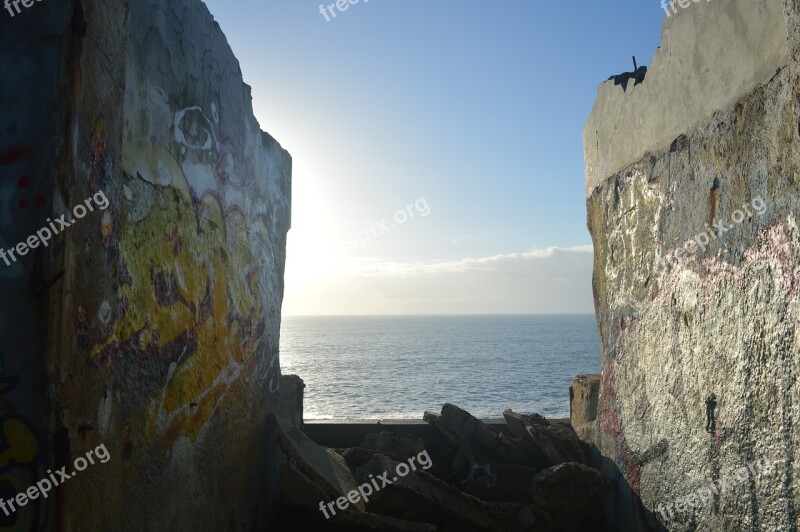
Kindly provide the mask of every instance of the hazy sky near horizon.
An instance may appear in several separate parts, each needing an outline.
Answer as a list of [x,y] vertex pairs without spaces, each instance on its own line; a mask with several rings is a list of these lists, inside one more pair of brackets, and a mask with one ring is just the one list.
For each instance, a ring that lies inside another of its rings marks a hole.
[[368,314],[561,313],[593,312],[591,284],[592,254],[585,212],[582,131],[600,83],[612,75],[631,70],[634,54],[640,65],[648,65],[660,41],[661,24],[665,14],[656,0],[621,0],[617,2],[468,2],[412,0],[362,0],[328,22],[319,12],[320,3],[301,0],[205,0],[239,60],[245,82],[252,86],[254,112],[260,123],[293,157],[292,224],[288,242],[284,310],[285,315]]

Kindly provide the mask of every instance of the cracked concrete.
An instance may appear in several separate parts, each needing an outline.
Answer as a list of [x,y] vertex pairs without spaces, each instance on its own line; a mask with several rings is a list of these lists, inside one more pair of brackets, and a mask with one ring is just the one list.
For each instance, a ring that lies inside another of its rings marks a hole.
[[664,18],[661,47],[657,50],[643,82],[624,89],[611,80],[599,86],[596,100],[584,130],[584,140],[587,198],[602,181],[645,155],[664,149],[679,135],[689,128],[708,120],[713,113],[738,99],[752,89],[754,85],[765,82],[789,62],[788,27],[783,12],[783,0],[768,0],[755,4],[750,0],[726,0],[693,4],[692,8]]
[[[800,282],[800,237],[797,214],[800,203],[800,81],[798,77],[800,6],[792,0],[753,3],[737,0],[697,5],[666,22],[662,45],[644,83],[627,92],[604,83],[586,130],[588,223],[595,249],[593,288],[602,346],[602,376],[597,421],[580,432],[605,456],[604,470],[618,479],[618,490],[608,508],[614,530],[797,530],[800,494],[797,480],[800,406]],[[731,477],[742,465],[764,459],[776,463],[776,474],[752,479],[736,490],[715,495],[712,504],[693,507],[665,524],[654,510],[716,480]],[[679,257],[677,252],[707,224],[731,220],[731,214],[760,195],[767,207],[766,214],[749,216],[690,256]],[[717,398],[714,429],[707,433],[706,398],[713,392]],[[607,129],[606,115],[616,120],[620,112],[629,116],[618,130]],[[703,69],[697,57],[717,58]],[[675,77],[672,82],[653,83],[662,75]],[[674,63],[680,57],[686,60],[679,71]],[[726,21],[718,31],[706,26]],[[670,90],[686,96],[677,102]],[[720,82],[719,75],[738,75]],[[725,36],[724,48],[716,40]]]
[[253,114],[250,90],[222,31],[201,1],[66,0],[39,6],[40,17],[20,18],[3,30],[0,63],[4,77],[0,92],[0,178],[13,184],[24,174],[30,184],[3,197],[4,208],[24,200],[37,208],[12,209],[0,220],[3,239],[19,241],[68,208],[101,189],[109,196],[109,209],[91,214],[52,244],[26,256],[20,269],[0,274],[0,289],[6,302],[0,310],[0,432],[17,434],[5,452],[3,490],[21,491],[87,450],[104,443],[112,459],[70,480],[58,495],[27,506],[3,525],[18,530],[258,530],[267,523],[279,495],[278,470],[283,459],[265,424],[272,412],[296,424],[301,419],[300,380],[281,377],[278,352],[286,238],[291,216],[291,156],[261,128]]

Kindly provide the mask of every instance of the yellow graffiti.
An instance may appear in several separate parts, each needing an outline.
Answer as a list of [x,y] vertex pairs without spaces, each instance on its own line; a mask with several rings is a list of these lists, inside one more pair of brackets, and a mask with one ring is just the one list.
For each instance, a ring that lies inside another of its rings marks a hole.
[[26,464],[34,461],[39,452],[38,445],[34,436],[28,427],[23,421],[11,418],[4,421],[2,425],[2,437],[7,447],[0,451],[0,470],[4,470],[12,460],[18,464]]
[[147,174],[155,185],[150,213],[139,223],[121,224],[119,239],[120,260],[127,267],[132,282],[120,285],[118,298],[128,300],[125,313],[115,321],[110,338],[92,349],[91,356],[97,360],[103,352],[134,342],[133,348],[147,356],[162,353],[164,349],[175,349],[175,340],[192,337],[173,357],[179,361],[171,372],[150,416],[150,429],[163,436],[168,445],[181,434],[194,438],[212,415],[219,401],[238,380],[252,372],[255,352],[260,340],[258,322],[262,317],[262,290],[253,239],[269,240],[267,229],[261,223],[249,224],[237,210],[225,216],[218,200],[208,194],[195,205],[186,179],[178,164],[166,150],[157,146],[131,143],[138,151],[131,148],[125,153],[127,173],[131,176]]

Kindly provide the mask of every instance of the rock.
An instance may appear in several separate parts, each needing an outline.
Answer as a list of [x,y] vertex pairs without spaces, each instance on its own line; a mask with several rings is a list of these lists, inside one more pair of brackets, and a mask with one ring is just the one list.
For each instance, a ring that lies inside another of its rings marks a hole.
[[587,530],[602,530],[602,502],[613,490],[614,485],[607,477],[597,470],[582,464],[571,462],[551,467],[539,473],[534,479],[530,491],[539,527],[543,530],[550,530],[562,532],[583,532]]
[[[297,427],[288,425],[273,414],[267,418],[267,428],[286,458],[286,463],[281,466],[281,489],[284,502],[317,509],[319,502],[334,500],[357,488],[356,482],[344,459],[333,451],[317,444],[300,431]],[[365,506],[361,501],[352,505],[363,512]]]
[[[365,483],[376,482],[380,488],[372,493],[367,504],[368,511],[399,518],[431,523],[443,531],[526,531],[532,529],[534,521],[531,509],[524,505],[488,503],[464,493],[420,469],[402,477],[396,474],[398,463],[377,453],[372,460],[356,471],[359,480]],[[389,483],[384,486],[381,477],[388,479]]]

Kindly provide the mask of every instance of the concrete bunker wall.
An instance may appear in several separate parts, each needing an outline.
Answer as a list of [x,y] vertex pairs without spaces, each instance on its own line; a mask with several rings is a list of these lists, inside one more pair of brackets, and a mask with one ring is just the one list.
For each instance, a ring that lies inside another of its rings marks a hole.
[[[798,316],[800,311],[797,282],[800,251],[797,215],[800,195],[798,44],[799,7],[795,1],[730,1],[693,4],[665,22],[662,43],[643,84],[625,89],[612,83],[603,84],[585,130],[587,211],[595,252],[593,287],[602,345],[602,372],[597,419],[579,432],[603,454],[605,471],[617,477],[619,489],[608,508],[614,529],[727,530],[795,529],[798,519],[797,450],[800,439],[797,420],[800,413]],[[748,465],[769,463],[768,472],[748,472]],[[716,395],[711,424],[706,409],[710,394]],[[723,223],[725,231],[711,228]]]
[[769,0],[756,3],[744,0],[695,1],[664,19],[661,45],[654,55],[645,80],[635,86],[632,82],[622,89],[609,81],[599,86],[598,95],[584,130],[584,140],[587,198],[598,184],[646,155],[666,149],[677,136],[708,120],[714,112],[727,106],[751,91],[756,84],[763,83],[788,64],[790,59],[787,21],[782,0]]
[[72,466],[72,459],[103,444],[112,458],[78,473],[49,497],[24,507],[8,525],[12,530],[252,530],[264,524],[277,494],[277,453],[263,423],[270,412],[297,419],[296,381],[281,378],[278,351],[286,236],[290,222],[291,157],[273,138],[260,130],[238,63],[214,19],[200,0],[74,1],[36,4],[37,15],[4,22],[0,63],[5,76],[0,91],[0,176],[18,186],[2,188],[2,245],[18,242],[100,191],[110,200],[106,209],[96,209],[0,275],[0,289],[6,297],[0,321],[5,428],[16,432],[7,460],[0,464],[0,489],[11,495],[46,477],[46,470]]

